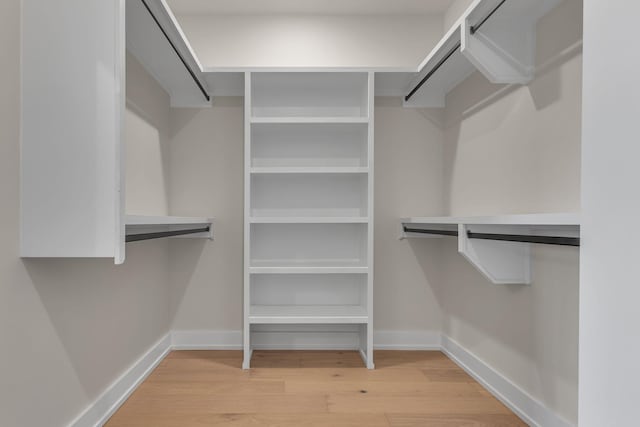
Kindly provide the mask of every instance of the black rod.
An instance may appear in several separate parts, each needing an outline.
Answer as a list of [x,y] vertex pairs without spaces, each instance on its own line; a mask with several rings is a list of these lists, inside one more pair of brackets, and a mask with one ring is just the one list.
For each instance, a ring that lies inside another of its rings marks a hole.
[[[405,101],[408,101],[422,86],[455,52],[455,51],[461,47],[461,43],[459,41],[454,48],[448,52],[420,82],[413,88],[409,94],[404,97]],[[492,9],[490,13],[485,16],[477,25],[471,26],[470,31],[471,34],[475,34],[494,13],[506,2],[506,0],[502,0],[496,7]]]
[[200,81],[195,74],[193,70],[179,51],[173,42],[152,11],[145,0],[141,0],[147,10],[177,55],[193,79],[204,96],[207,102],[209,102],[211,98]]
[[450,57],[461,47],[461,43],[459,41],[437,64],[433,67],[417,85],[413,88],[409,94],[404,97],[405,101],[408,101],[422,86]]
[[453,236],[458,236],[458,231],[454,230],[445,230],[423,229],[417,229],[409,228],[405,226],[404,228],[404,232],[409,233],[416,233],[436,235]]
[[490,13],[485,16],[479,23],[469,29],[471,34],[475,34],[494,13],[506,2],[506,0],[502,0],[496,7],[492,9]]
[[[526,243],[543,244],[580,247],[580,238],[576,237],[552,236],[519,235],[505,234],[480,233],[467,231],[468,238],[473,239],[493,240],[502,241]],[[405,233],[414,233],[449,236],[458,236],[458,232],[454,230],[415,229],[406,227],[403,227]]]
[[126,242],[133,242],[138,241],[155,239],[169,237],[192,234],[206,232],[210,232],[210,227],[205,227],[203,228],[168,231],[159,232],[145,233],[127,235],[125,239]]
[[500,241],[519,242],[539,244],[557,245],[564,246],[580,246],[580,238],[574,237],[548,236],[522,235],[499,234],[468,232],[467,234],[469,238],[474,239],[496,240]]

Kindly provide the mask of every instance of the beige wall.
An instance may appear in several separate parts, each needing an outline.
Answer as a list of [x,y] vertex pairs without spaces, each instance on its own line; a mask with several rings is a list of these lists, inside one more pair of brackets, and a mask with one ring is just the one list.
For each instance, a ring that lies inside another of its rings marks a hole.
[[[445,206],[451,215],[469,215],[548,212],[577,212],[580,208],[581,78],[581,0],[566,0],[559,8],[541,20],[538,29],[538,70],[535,80],[523,87],[504,87],[491,85],[477,72],[451,93],[447,98],[444,166]],[[445,241],[444,246],[442,297],[444,316],[444,332],[547,406],[574,424],[577,420],[578,290],[578,250],[570,248],[535,246],[533,253],[533,282],[531,286],[497,286],[489,283],[456,253],[455,242]]]
[[439,15],[385,16],[350,15],[345,16],[291,15],[187,15],[177,17],[190,42],[204,67],[361,67],[416,67],[442,35],[442,19]]
[[473,2],[475,0],[455,0],[449,7],[445,13],[444,18],[444,24],[443,26],[445,34],[451,27],[462,15],[466,10]]
[[169,329],[167,266],[168,251],[165,242],[128,245],[126,265],[116,267],[111,260],[80,260],[39,259],[23,260],[18,257],[19,192],[19,44],[20,0],[0,1],[0,67],[3,73],[0,82],[0,193],[3,201],[0,205],[0,336],[2,340],[0,355],[0,426],[56,426],[68,424],[112,382]]
[[441,327],[441,311],[436,293],[439,277],[440,249],[437,240],[426,239],[398,240],[400,230],[398,220],[402,216],[439,215],[443,209],[442,176],[442,150],[443,132],[441,128],[441,116],[437,110],[409,109],[403,108],[401,98],[376,97],[375,114],[375,143],[374,282],[374,330],[398,330],[439,331]]
[[171,167],[173,171],[170,189],[170,210],[173,215],[215,216],[215,241],[172,240],[170,248],[171,252],[170,267],[172,328],[180,330],[229,330],[240,331],[242,327],[242,294],[243,266],[244,138],[243,99],[238,97],[216,97],[212,109],[173,109],[171,117]]

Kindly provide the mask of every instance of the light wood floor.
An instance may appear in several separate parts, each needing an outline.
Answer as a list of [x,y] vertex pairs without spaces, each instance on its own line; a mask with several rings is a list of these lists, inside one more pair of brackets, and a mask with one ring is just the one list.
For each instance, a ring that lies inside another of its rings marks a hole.
[[283,426],[298,427],[311,426],[352,427],[469,426],[525,426],[523,422],[442,353],[423,351],[375,351],[376,370],[366,370],[357,352],[323,351],[254,351],[251,371],[241,370],[242,355],[240,351],[176,351],[170,353],[106,424],[110,427],[129,426],[253,426]]

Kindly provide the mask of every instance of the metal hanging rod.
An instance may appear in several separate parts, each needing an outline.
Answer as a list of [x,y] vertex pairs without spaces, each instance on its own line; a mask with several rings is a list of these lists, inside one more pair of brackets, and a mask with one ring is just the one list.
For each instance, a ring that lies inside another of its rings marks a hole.
[[411,91],[409,94],[404,97],[405,101],[408,101],[422,86],[450,57],[461,47],[461,43],[457,41],[457,44],[437,63],[425,76]]
[[[433,75],[461,46],[461,42],[457,42],[457,43],[425,76],[409,93],[409,94],[404,97],[405,101],[408,101]],[[490,11],[477,25],[471,26],[470,30],[471,34],[475,34],[484,24],[507,0],[502,0],[499,4]]]
[[146,0],[141,0],[143,4],[168,42],[183,64],[202,93],[208,103],[211,99],[211,98],[200,81],[191,67],[177,48],[149,6]]
[[[467,237],[471,239],[475,239],[492,240],[514,242],[541,244],[580,247],[580,237],[549,236],[520,235],[508,234],[480,233],[467,231]],[[459,236],[459,231],[451,230],[418,229],[405,227],[403,227],[405,233],[415,233],[450,236]]]
[[190,229],[169,231],[135,234],[127,235],[125,239],[126,242],[131,242],[154,239],[185,235],[206,232],[210,232],[210,227],[202,227],[204,228]]
[[506,0],[502,0],[499,4],[492,9],[479,23],[474,26],[470,26],[470,32],[471,34],[475,34],[494,13],[506,2]]

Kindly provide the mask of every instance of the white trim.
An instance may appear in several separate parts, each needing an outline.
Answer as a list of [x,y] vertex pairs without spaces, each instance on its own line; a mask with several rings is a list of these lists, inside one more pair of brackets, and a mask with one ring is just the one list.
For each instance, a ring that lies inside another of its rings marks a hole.
[[173,330],[171,334],[172,350],[242,350],[242,330]]
[[143,355],[116,380],[92,403],[73,421],[68,425],[72,427],[101,426],[106,422],[165,357],[171,351],[171,343],[170,334],[166,334]]
[[441,338],[442,344],[441,351],[476,380],[493,395],[515,413],[530,426],[557,427],[568,427],[573,425],[555,413],[475,355],[450,338],[443,334]]
[[374,337],[373,341],[375,350],[441,350],[441,344],[440,333],[435,331],[424,331],[418,330],[410,331],[388,330],[374,331]]

